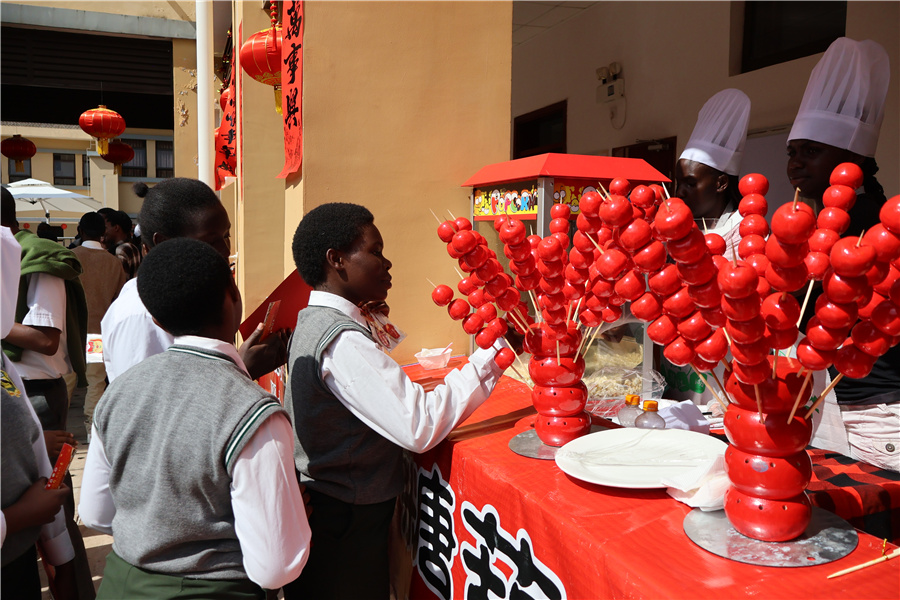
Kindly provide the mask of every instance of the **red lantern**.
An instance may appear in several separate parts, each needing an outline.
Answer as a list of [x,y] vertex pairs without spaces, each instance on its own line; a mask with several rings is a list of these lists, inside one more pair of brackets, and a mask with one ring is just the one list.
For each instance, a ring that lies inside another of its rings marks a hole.
[[229,87],[222,89],[219,100],[221,110],[224,112],[227,106],[233,95],[233,89],[230,85]]
[[14,134],[13,137],[5,139],[0,143],[0,153],[15,162],[15,167],[16,171],[22,171],[24,166],[23,161],[32,158],[36,153],[36,147],[34,143],[18,134]]
[[272,2],[272,27],[258,32],[250,36],[240,49],[240,64],[244,71],[255,80],[266,85],[275,86],[276,111],[281,115],[281,87],[282,35],[281,28],[277,22],[277,12],[276,3]]
[[126,125],[124,118],[116,112],[106,108],[103,104],[98,107],[84,112],[79,119],[79,124],[82,130],[89,135],[97,139],[98,151],[101,155],[107,154],[108,140],[119,136],[125,131]]
[[133,149],[130,145],[119,140],[114,140],[108,144],[107,153],[102,153],[101,157],[105,160],[115,165],[115,173],[121,176],[122,170],[122,164],[129,162],[133,159],[135,154]]

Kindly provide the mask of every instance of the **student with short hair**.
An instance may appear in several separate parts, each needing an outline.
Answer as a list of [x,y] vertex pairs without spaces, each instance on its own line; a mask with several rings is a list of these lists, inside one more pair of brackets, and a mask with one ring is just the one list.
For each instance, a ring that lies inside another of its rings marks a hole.
[[297,577],[307,561],[311,537],[303,500],[292,465],[293,443],[290,421],[278,401],[252,381],[232,341],[240,323],[242,302],[226,260],[207,244],[188,238],[178,238],[161,243],[142,263],[137,291],[152,316],[175,339],[171,348],[140,363],[112,382],[94,412],[93,434],[84,473],[79,512],[86,525],[114,536],[113,549],[108,557],[98,597],[131,599],[168,597],[241,598],[265,598],[263,588],[276,589]]
[[[202,181],[186,178],[170,178],[151,188],[143,184],[135,184],[135,193],[144,199],[139,218],[143,250],[146,255],[165,240],[186,237],[204,242],[211,246],[227,261],[231,253],[230,238],[230,220],[224,207],[212,189]],[[109,308],[101,323],[102,336],[104,343],[104,359],[108,378],[111,383],[128,369],[148,357],[165,351],[173,342],[173,337],[155,324],[138,293],[139,276],[126,282],[116,300]],[[240,353],[254,380],[285,363],[287,331],[276,332],[261,342],[262,325],[241,344]]]
[[391,286],[390,261],[383,255],[384,243],[369,209],[350,203],[331,203],[317,207],[303,217],[293,239],[293,254],[299,273],[312,290],[307,308],[300,311],[290,344],[288,364],[290,376],[284,405],[291,415],[295,433],[295,463],[299,479],[309,488],[314,549],[310,562],[299,579],[284,588],[285,599],[304,598],[389,598],[388,533],[396,499],[404,485],[402,464],[404,451],[422,453],[442,442],[453,428],[485,401],[503,372],[493,360],[498,350],[508,345],[501,337],[491,348],[476,350],[463,368],[450,372],[443,383],[429,393],[408,378],[400,366],[386,354],[371,333],[360,308],[384,302]]

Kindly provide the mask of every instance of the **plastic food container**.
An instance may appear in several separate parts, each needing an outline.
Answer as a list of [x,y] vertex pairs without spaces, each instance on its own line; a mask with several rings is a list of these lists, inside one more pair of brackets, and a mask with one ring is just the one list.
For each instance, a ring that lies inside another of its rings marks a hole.
[[418,362],[424,369],[431,370],[445,368],[447,365],[451,356],[451,348],[423,349],[414,355]]

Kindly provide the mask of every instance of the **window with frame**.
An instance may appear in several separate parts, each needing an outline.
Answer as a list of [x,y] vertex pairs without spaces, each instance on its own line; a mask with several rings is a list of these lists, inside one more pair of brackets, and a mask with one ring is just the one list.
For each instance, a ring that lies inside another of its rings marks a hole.
[[147,157],[146,140],[140,139],[122,139],[122,141],[130,145],[134,151],[134,158],[130,161],[122,165],[122,177],[147,177]]
[[31,158],[22,161],[22,168],[19,170],[16,169],[16,164],[14,160],[8,160],[8,179],[9,183],[20,181],[26,179],[31,178]]
[[157,141],[155,145],[156,159],[156,177],[161,178],[170,178],[174,177],[174,145],[172,141]]
[[53,173],[54,185],[65,185],[72,186],[76,185],[75,154],[60,154],[54,153],[53,158]]
[[834,40],[845,35],[847,10],[847,1],[748,1],[743,3],[743,37],[740,66],[740,72],[744,73],[825,51]]
[[82,165],[82,186],[90,186],[90,157],[86,154],[81,155]]
[[560,102],[514,118],[513,133],[513,159],[547,153],[566,153],[567,101]]

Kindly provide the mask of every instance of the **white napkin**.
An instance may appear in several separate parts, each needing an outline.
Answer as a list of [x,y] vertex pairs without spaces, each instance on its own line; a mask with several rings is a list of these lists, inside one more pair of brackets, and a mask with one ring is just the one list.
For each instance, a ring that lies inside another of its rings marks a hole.
[[674,405],[659,409],[658,414],[666,420],[666,429],[678,429],[694,431],[705,434],[709,434],[710,427],[709,422],[703,415],[698,407],[689,400],[685,400]]
[[714,511],[724,508],[724,494],[730,484],[725,472],[724,461],[724,455],[719,455],[680,475],[661,478],[661,483],[667,486],[667,492],[671,497],[692,507],[699,508],[704,511]]

